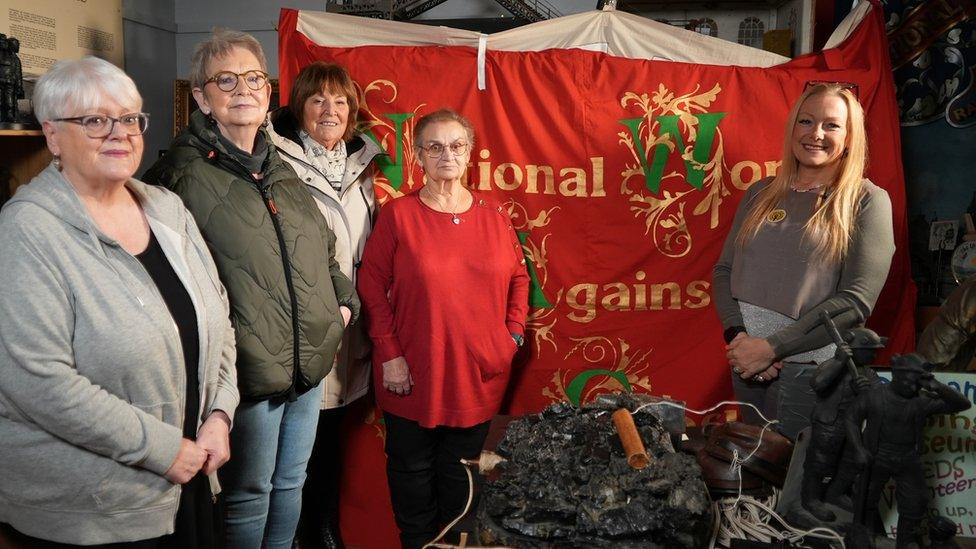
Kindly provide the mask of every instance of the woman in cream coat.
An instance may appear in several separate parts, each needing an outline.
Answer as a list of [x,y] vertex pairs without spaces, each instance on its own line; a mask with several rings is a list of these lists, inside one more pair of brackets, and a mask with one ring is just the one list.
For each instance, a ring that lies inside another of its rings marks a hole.
[[[358,109],[357,90],[348,72],[339,65],[317,62],[304,67],[297,77],[290,94],[290,104],[272,113],[269,134],[282,157],[294,168],[300,179],[306,183],[327,223],[336,235],[335,257],[343,272],[355,283],[357,270],[378,209],[373,189],[374,159],[385,152],[369,137],[355,131]],[[323,381],[323,400],[314,450],[308,469],[300,533],[304,547],[341,547],[337,523],[338,492],[340,465],[337,444],[341,417],[345,406],[367,393],[370,375],[370,344],[366,334],[364,321],[360,321],[346,330],[333,370]]]

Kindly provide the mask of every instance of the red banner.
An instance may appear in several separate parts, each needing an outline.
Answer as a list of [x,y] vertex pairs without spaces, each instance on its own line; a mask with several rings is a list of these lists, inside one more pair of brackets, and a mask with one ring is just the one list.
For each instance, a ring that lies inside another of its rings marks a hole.
[[[509,207],[524,245],[533,282],[526,350],[517,357],[505,413],[532,413],[557,400],[585,402],[604,391],[626,390],[672,396],[700,409],[732,396],[719,321],[711,303],[711,273],[740,198],[750,184],[778,170],[787,111],[809,80],[854,82],[866,110],[871,156],[868,176],[892,196],[897,251],[885,289],[870,322],[879,333],[890,337],[890,352],[908,352],[914,347],[914,291],[908,264],[904,190],[896,106],[881,11],[876,7],[838,48],[766,69],[629,59],[578,49],[555,49],[538,52],[486,51],[484,90],[478,90],[478,49],[465,47],[397,46],[325,47],[296,29],[300,12],[283,9],[279,26],[280,83],[283,103],[299,68],[317,59],[336,61],[348,69],[362,89],[360,123],[391,155],[375,185],[384,201],[418,189],[422,183],[410,136],[416,118],[446,105],[468,116],[476,128],[476,142],[468,174],[468,185],[496,196]],[[353,545],[375,547],[396,545],[383,473],[382,428],[371,402],[350,428],[344,443],[343,521],[345,537]],[[445,288],[444,299],[464,299]]]

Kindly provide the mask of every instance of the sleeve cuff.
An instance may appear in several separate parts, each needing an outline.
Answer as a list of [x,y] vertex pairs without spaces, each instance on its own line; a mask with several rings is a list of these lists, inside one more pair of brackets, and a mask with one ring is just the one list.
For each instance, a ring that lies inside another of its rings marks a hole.
[[210,414],[218,410],[222,411],[227,415],[231,422],[231,430],[233,427],[235,410],[239,403],[239,395],[236,391],[225,388],[219,388],[211,405]]
[[354,296],[349,299],[339,303],[340,306],[344,306],[350,309],[351,313],[349,324],[352,325],[359,319],[360,315],[360,310],[361,304],[359,300]]
[[747,333],[746,327],[739,325],[735,325],[725,329],[723,333],[724,340],[727,344],[731,343],[734,338],[740,333]]
[[158,422],[155,428],[149,430],[144,422],[145,435],[147,439],[147,457],[138,465],[163,477],[176,459],[182,443],[182,432],[175,426]]
[[777,358],[778,358],[790,355],[790,350],[785,348],[785,342],[781,341],[781,339],[774,334],[765,338],[773,350]]
[[386,337],[377,337],[373,339],[373,354],[377,361],[381,364],[399,356],[403,356],[403,352],[398,342],[393,335]]
[[524,327],[522,324],[515,321],[506,321],[506,325],[508,329],[511,334],[516,334],[524,336]]

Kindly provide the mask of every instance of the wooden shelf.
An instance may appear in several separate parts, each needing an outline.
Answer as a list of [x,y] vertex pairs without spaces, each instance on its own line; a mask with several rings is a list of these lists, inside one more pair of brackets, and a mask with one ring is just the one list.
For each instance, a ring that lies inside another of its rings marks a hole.
[[43,131],[39,129],[24,130],[20,130],[0,129],[0,137],[9,136],[43,136]]
[[[50,163],[52,156],[47,147],[43,132],[39,130],[0,130],[0,165],[10,170],[13,177],[9,189],[1,189],[8,191],[11,196],[18,186],[26,183]],[[0,197],[8,193],[0,192]]]

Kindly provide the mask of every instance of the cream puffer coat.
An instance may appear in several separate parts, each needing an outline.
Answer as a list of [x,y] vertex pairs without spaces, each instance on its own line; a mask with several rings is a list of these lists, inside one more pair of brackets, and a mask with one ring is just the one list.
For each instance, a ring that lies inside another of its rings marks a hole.
[[[320,171],[310,163],[306,156],[299,134],[301,126],[287,106],[272,111],[267,129],[269,136],[283,159],[291,165],[301,180],[306,183],[328,225],[336,235],[335,256],[343,272],[356,284],[356,274],[366,242],[376,218],[378,209],[373,188],[373,177],[376,167],[373,161],[377,156],[385,153],[381,147],[365,135],[357,133],[346,143],[347,161],[340,192],[336,192]],[[328,409],[344,406],[367,393],[370,376],[370,357],[371,345],[366,334],[365,319],[361,319],[345,331],[335,367],[323,381],[322,409]]]

